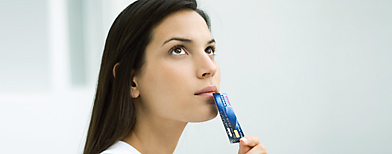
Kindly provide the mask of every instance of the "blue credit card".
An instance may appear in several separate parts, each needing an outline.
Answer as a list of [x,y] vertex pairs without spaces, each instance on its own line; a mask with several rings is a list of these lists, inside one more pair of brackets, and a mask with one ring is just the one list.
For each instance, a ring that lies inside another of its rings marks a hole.
[[224,126],[229,139],[230,143],[237,143],[239,142],[240,138],[244,137],[244,134],[239,123],[232,107],[230,103],[226,93],[214,93],[213,96],[222,120]]

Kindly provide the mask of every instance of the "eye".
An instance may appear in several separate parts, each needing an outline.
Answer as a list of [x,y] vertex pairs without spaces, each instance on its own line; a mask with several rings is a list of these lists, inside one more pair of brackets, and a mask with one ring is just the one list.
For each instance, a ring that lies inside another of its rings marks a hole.
[[210,46],[206,48],[205,51],[208,55],[215,55],[215,47],[211,46]]
[[188,55],[187,51],[185,50],[184,46],[179,45],[181,46],[176,46],[170,49],[169,53],[171,54],[178,55],[186,55],[184,54]]

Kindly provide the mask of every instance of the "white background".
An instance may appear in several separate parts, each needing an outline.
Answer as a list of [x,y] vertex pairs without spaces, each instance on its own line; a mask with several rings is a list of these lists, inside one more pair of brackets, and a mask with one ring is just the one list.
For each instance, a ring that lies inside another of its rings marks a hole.
[[[270,153],[278,154],[297,153],[305,154],[354,153],[392,153],[392,16],[392,1],[386,0],[299,0],[295,1],[287,0],[280,1],[266,0],[200,0],[199,4],[212,18],[212,32],[217,42],[217,60],[222,70],[221,91],[228,94],[245,134],[259,136]],[[109,28],[114,19],[120,11],[133,1],[125,0],[71,0],[76,3],[64,0],[19,0],[15,1],[1,1],[0,10],[0,55],[0,153],[52,153],[65,154],[82,152],[90,115],[104,42]],[[206,122],[189,124],[182,135],[175,153],[197,154],[202,153],[237,153],[238,145],[230,145],[219,118]],[[81,46],[73,47],[74,39],[81,39]],[[78,31],[69,27],[79,25]],[[77,18],[79,23],[71,20]]]

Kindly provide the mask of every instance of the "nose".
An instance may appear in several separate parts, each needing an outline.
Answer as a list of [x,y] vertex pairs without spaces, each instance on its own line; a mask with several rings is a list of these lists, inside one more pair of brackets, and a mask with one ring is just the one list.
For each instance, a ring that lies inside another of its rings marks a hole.
[[203,54],[196,58],[198,60],[195,60],[196,65],[197,69],[197,77],[201,79],[206,78],[214,77],[214,76],[218,69],[218,67],[215,62],[213,58],[208,55],[204,53],[205,54]]

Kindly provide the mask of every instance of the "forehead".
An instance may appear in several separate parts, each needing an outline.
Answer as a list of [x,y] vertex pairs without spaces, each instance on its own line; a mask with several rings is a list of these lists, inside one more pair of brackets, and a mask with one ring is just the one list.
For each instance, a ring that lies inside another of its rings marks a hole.
[[182,10],[171,14],[162,20],[153,30],[153,41],[156,40],[166,39],[172,37],[185,37],[191,39],[198,39],[208,37],[205,39],[211,39],[212,37],[205,21],[202,16],[199,15],[196,11],[190,10]]

